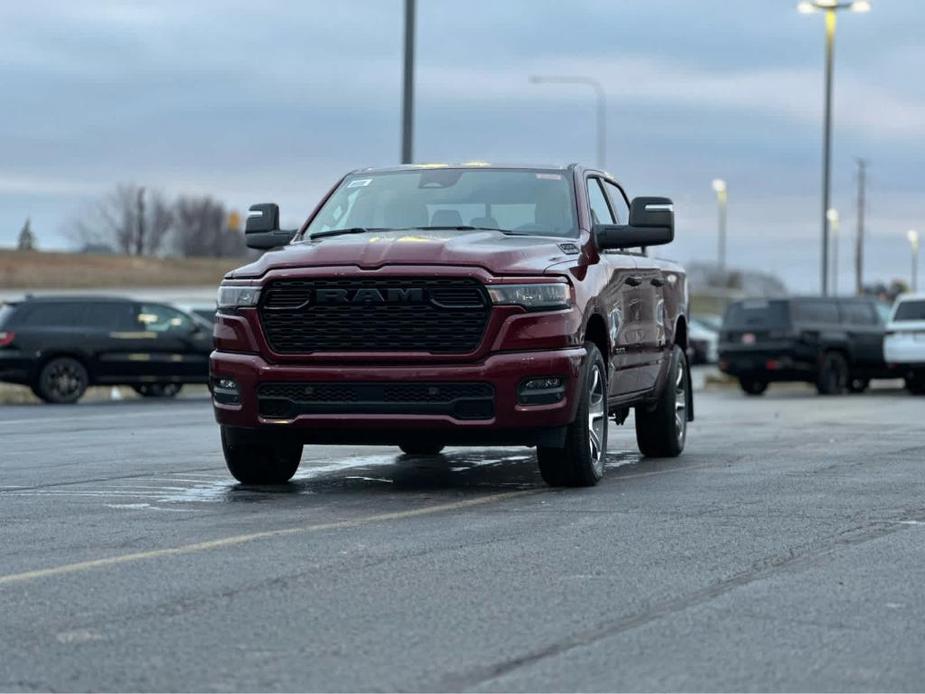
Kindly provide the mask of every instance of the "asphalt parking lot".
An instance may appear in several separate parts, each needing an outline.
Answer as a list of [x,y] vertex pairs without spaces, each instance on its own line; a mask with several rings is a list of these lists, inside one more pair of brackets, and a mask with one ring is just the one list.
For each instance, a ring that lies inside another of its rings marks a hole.
[[172,402],[127,401],[60,407],[22,405],[0,408],[0,690],[902,690],[925,687],[925,401],[894,390],[822,399],[806,388],[781,389],[750,399],[731,389],[700,393],[685,455],[678,460],[640,460],[630,427],[612,427],[607,475],[596,489],[550,490],[542,485],[529,449],[453,449],[435,458],[409,458],[390,448],[307,447],[294,483],[266,489],[240,487],[226,474],[208,400],[200,396]]

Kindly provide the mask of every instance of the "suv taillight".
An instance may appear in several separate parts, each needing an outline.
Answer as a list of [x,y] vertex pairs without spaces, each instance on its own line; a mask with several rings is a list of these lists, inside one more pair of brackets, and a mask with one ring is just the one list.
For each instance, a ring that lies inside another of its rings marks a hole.
[[0,331],[0,347],[5,347],[11,344],[15,338],[15,334],[11,331]]

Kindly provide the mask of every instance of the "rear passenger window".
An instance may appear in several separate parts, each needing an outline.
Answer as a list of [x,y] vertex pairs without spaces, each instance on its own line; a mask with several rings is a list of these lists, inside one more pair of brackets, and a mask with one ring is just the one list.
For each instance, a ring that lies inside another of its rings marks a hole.
[[870,326],[879,324],[877,315],[874,309],[870,304],[861,302],[842,303],[841,307],[843,322],[854,325],[865,325]]
[[833,302],[821,300],[805,300],[796,302],[795,309],[795,314],[798,321],[809,323],[839,324],[839,313],[837,305]]
[[136,327],[134,323],[136,313],[132,303],[114,303],[95,302],[84,305],[82,311],[85,325],[91,328],[103,330],[130,330]]

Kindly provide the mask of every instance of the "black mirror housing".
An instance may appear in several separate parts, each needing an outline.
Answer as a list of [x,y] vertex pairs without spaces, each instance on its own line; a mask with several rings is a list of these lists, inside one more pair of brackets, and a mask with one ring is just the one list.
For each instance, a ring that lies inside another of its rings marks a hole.
[[296,230],[280,230],[279,225],[279,206],[274,203],[263,203],[250,206],[245,226],[245,240],[248,248],[263,250],[275,248],[288,244],[296,234]]
[[664,245],[674,240],[674,218],[671,199],[663,197],[637,197],[632,200],[630,207],[629,225],[595,225],[593,231],[599,248],[603,250]]

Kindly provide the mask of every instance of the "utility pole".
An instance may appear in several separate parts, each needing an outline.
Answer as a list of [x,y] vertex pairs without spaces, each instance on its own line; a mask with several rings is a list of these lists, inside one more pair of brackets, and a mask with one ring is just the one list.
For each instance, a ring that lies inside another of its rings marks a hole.
[[137,195],[136,215],[137,217],[137,230],[135,242],[135,255],[139,256],[143,255],[144,247],[145,230],[144,221],[145,212],[144,203],[144,197],[145,189],[142,185],[138,190]]
[[415,27],[415,6],[416,0],[405,0],[404,33],[404,60],[402,114],[402,131],[401,164],[412,164],[413,158],[414,61]]
[[861,158],[857,158],[858,173],[857,206],[857,226],[855,256],[856,294],[859,296],[863,294],[863,266],[864,244],[865,201],[866,191],[866,170],[867,162]]
[[830,202],[831,137],[832,121],[832,95],[834,42],[836,23],[836,15],[834,11],[827,11],[825,17],[826,36],[825,49],[825,90],[823,140],[823,169],[822,232],[821,275],[821,283],[822,295],[826,297],[828,286],[829,227],[827,218]]

